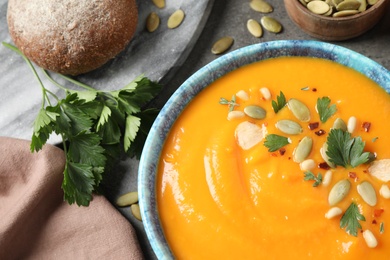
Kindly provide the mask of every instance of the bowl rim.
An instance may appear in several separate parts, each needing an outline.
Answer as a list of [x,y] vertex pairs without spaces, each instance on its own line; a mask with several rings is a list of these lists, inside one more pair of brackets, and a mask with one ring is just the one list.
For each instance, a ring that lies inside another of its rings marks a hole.
[[312,12],[307,8],[301,4],[299,0],[286,0],[289,1],[295,1],[297,8],[301,10],[303,12],[315,17],[319,19],[330,21],[340,22],[341,21],[349,21],[361,18],[367,16],[371,13],[375,11],[388,1],[389,0],[378,0],[378,2],[366,10],[357,14],[349,16],[341,17],[335,17],[322,15],[316,14]]
[[197,71],[184,82],[181,85],[171,96],[161,110],[153,124],[145,142],[142,154],[140,159],[138,173],[138,183],[139,203],[145,231],[149,242],[154,252],[158,259],[173,259],[173,256],[166,241],[159,219],[157,208],[157,203],[155,190],[156,178],[156,172],[161,150],[164,144],[165,138],[171,127],[189,102],[195,96],[212,82],[230,72],[238,68],[255,62],[272,58],[288,56],[297,56],[321,58],[333,61],[356,70],[368,77],[385,89],[386,92],[390,93],[390,72],[380,64],[361,54],[347,48],[332,43],[328,43],[314,40],[278,40],[274,41],[264,42],[240,48],[224,55],[212,61]]

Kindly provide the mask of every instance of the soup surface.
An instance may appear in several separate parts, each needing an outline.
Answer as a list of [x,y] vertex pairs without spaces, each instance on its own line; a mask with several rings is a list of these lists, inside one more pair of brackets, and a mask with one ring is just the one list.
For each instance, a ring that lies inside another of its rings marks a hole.
[[[175,123],[164,146],[159,164],[157,186],[157,202],[164,233],[172,251],[177,259],[267,259],[362,259],[383,259],[390,254],[390,200],[385,198],[386,180],[373,175],[372,156],[376,155],[374,162],[382,175],[386,175],[383,171],[390,166],[382,163],[390,156],[390,136],[389,131],[390,97],[385,91],[368,78],[355,71],[327,60],[298,57],[282,57],[258,62],[238,69],[222,77],[203,90],[186,108]],[[341,148],[341,154],[346,154],[345,165],[332,165],[337,158],[324,155],[320,151],[330,151],[329,146]],[[334,125],[337,118],[343,120],[345,128],[338,130],[339,124]],[[311,144],[303,144],[297,148],[304,138],[311,140]],[[306,113],[304,107],[309,110],[310,118],[299,118]],[[340,185],[336,185],[339,181],[348,182],[350,188]],[[294,109],[291,99],[300,101]],[[276,114],[272,104],[280,107]],[[331,130],[337,138],[330,139]],[[282,102],[281,96],[285,97],[287,105]],[[272,96],[267,97],[267,89]],[[296,134],[297,125],[301,127]],[[328,150],[322,146],[328,144]]]

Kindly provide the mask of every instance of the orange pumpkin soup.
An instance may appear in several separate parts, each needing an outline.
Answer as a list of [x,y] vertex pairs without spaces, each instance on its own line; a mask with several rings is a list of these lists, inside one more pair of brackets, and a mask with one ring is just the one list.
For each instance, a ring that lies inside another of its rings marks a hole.
[[214,82],[193,99],[176,121],[166,141],[159,163],[157,186],[157,203],[163,230],[174,256],[179,259],[302,259],[383,259],[390,254],[390,228],[390,204],[386,168],[390,168],[389,130],[390,98],[385,91],[368,78],[353,70],[327,60],[298,57],[281,57],[252,64],[233,71]]

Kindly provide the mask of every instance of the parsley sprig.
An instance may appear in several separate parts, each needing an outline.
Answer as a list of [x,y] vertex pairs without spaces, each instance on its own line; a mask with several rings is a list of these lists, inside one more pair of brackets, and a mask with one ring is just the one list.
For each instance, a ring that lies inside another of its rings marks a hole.
[[331,101],[329,97],[323,97],[317,99],[317,109],[320,117],[320,121],[323,123],[325,123],[331,116],[337,112],[337,109],[335,104],[333,104],[330,106],[329,106]]
[[366,220],[364,216],[360,213],[359,209],[356,203],[352,202],[345,212],[340,221],[340,228],[344,229],[345,227],[346,232],[351,235],[356,237],[358,233],[358,230],[362,228],[359,221],[364,221]]
[[76,91],[65,88],[58,83],[43,69],[44,75],[54,84],[65,91],[66,97],[61,99],[44,86],[31,62],[14,46],[4,43],[2,44],[21,55],[32,70],[42,89],[42,104],[34,123],[31,144],[30,148],[32,152],[41,150],[53,132],[62,137],[64,150],[66,158],[62,188],[64,192],[64,199],[70,204],[76,203],[77,205],[88,206],[92,199],[92,195],[98,188],[103,178],[104,173],[108,171],[108,166],[124,152],[131,156],[139,157],[148,132],[158,111],[154,109],[141,109],[161,90],[159,85],[142,76],[138,77],[129,84],[119,90],[111,91],[100,91],[65,76],[59,75],[83,89]]
[[283,92],[281,90],[279,96],[278,95],[276,101],[274,100],[272,100],[272,106],[275,113],[277,113],[287,104],[285,96]]
[[313,172],[309,171],[305,171],[307,172],[304,172],[304,180],[306,181],[310,181],[314,180],[314,182],[312,186],[315,187],[319,186],[322,182],[323,178],[321,173],[318,173],[317,177]]
[[342,166],[345,168],[354,168],[361,164],[368,162],[370,158],[370,152],[364,152],[365,142],[359,137],[351,138],[351,134],[349,132],[338,129],[331,129],[328,136],[327,141],[328,148],[326,153],[329,157],[330,161],[337,165]]
[[278,150],[284,146],[290,143],[289,139],[286,137],[275,134],[268,134],[265,139],[264,146],[266,146],[267,147],[269,152],[273,152]]

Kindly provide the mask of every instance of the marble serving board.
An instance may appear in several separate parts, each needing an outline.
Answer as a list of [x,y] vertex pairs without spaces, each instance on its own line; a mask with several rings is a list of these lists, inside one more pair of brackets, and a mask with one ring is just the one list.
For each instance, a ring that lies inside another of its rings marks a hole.
[[[166,8],[160,9],[153,5],[151,0],[137,0],[139,12],[139,22],[135,36],[127,48],[119,55],[101,68],[78,77],[76,79],[97,89],[111,90],[121,88],[141,74],[164,85],[174,76],[176,71],[185,61],[203,29],[212,7],[214,0],[187,1],[183,0],[166,0]],[[32,132],[32,125],[40,107],[42,98],[40,87],[32,72],[23,59],[12,51],[1,45],[0,50],[0,135],[30,140]],[[116,206],[114,202],[118,196],[126,192],[137,190],[138,159],[124,159],[115,168],[115,174],[106,177],[104,188],[105,196]],[[156,259],[148,242],[142,223],[133,217],[128,206],[127,208],[117,208],[132,224],[135,228],[146,259]],[[0,0],[0,41],[12,44],[7,27],[6,14],[8,1]],[[185,13],[185,18],[182,24],[176,29],[168,29],[166,25],[169,16],[180,7]],[[152,10],[160,16],[161,22],[160,27],[153,33],[146,32],[145,25],[146,18]],[[62,92],[50,83],[43,75],[39,73],[44,85],[59,96],[63,96]],[[55,79],[65,86],[73,88],[71,84],[52,74]],[[62,140],[57,136],[53,136],[49,139],[49,143],[56,144]]]

